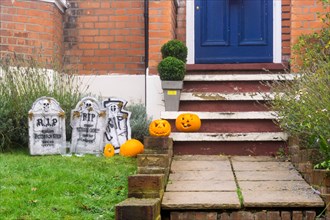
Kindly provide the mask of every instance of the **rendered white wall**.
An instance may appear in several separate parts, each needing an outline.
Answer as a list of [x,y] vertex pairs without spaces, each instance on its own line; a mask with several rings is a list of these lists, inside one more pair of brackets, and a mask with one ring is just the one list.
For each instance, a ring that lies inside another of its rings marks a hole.
[[[159,77],[152,75],[147,77],[147,95],[145,95],[145,75],[90,75],[86,76],[79,76],[78,78],[81,82],[82,89],[87,85],[89,85],[87,92],[91,92],[93,95],[100,96],[103,98],[114,97],[122,98],[128,101],[128,105],[133,103],[137,104],[139,103],[143,104],[147,103],[147,111],[148,115],[155,119],[160,117],[160,112],[164,111],[163,94],[161,87],[161,83]],[[147,100],[144,98],[147,97]]]

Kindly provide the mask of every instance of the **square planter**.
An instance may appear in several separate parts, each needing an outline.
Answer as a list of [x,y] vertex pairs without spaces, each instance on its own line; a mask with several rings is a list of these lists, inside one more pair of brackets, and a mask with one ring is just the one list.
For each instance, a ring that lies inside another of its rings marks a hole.
[[164,94],[165,110],[168,111],[178,111],[179,109],[179,105],[180,101],[181,91],[183,87],[183,81],[161,81]]

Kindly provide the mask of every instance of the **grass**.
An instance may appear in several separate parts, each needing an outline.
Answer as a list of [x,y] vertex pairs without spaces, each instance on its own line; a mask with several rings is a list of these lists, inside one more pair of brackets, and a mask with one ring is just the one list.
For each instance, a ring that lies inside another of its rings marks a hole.
[[1,219],[110,219],[114,219],[115,212],[114,206],[127,198],[127,176],[134,174],[136,171],[136,159],[117,156],[110,158],[99,157],[88,155],[84,157],[63,157],[58,155],[50,156],[30,156],[26,153],[21,151],[19,152],[0,154],[0,213]]

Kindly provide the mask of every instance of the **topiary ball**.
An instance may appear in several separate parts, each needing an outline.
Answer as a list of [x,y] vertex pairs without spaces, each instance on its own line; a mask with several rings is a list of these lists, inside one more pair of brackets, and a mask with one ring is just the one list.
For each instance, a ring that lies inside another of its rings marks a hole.
[[161,61],[158,65],[158,69],[159,75],[161,80],[170,81],[182,81],[184,78],[186,70],[186,66],[184,62],[174,57],[167,57]]
[[182,42],[178,40],[174,39],[173,39],[164,44],[161,48],[162,57],[163,59],[167,57],[174,57],[181,60],[181,61],[186,62],[187,58],[187,53],[188,51],[186,45]]

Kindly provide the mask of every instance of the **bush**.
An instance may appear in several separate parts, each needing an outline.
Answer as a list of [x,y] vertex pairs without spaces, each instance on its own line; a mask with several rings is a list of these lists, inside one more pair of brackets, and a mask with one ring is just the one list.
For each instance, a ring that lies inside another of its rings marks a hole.
[[0,151],[11,150],[15,148],[27,148],[29,139],[28,132],[28,112],[31,108],[34,101],[38,98],[44,96],[54,97],[60,104],[62,108],[66,113],[66,137],[71,138],[70,116],[70,112],[75,106],[78,101],[82,98],[82,93],[88,88],[82,89],[73,73],[65,74],[59,66],[55,65],[50,68],[54,71],[44,68],[45,64],[39,63],[33,59],[25,59],[14,56],[8,56],[0,61],[0,69],[1,73],[0,86]]
[[161,48],[162,58],[171,57],[169,56],[179,59],[185,63],[187,58],[187,47],[181,41],[174,39],[175,40],[171,40],[164,44]]
[[149,125],[152,121],[151,117],[148,117],[144,105],[140,104],[134,104],[127,107],[127,110],[131,112],[130,122],[131,130],[131,135],[133,139],[137,139],[143,143],[144,137],[149,135]]
[[324,57],[313,64],[315,71],[308,69],[303,70],[302,75],[292,82],[280,83],[273,85],[273,90],[279,94],[271,104],[273,109],[278,112],[280,120],[279,119],[280,126],[290,134],[300,137],[302,144],[308,147],[318,147],[320,151],[325,159],[330,159],[330,101],[329,97],[330,91],[330,61],[329,57]]
[[186,69],[185,63],[182,61],[174,57],[167,57],[161,61],[158,65],[158,70],[160,77],[161,80],[175,81],[179,81],[183,80],[185,75]]

